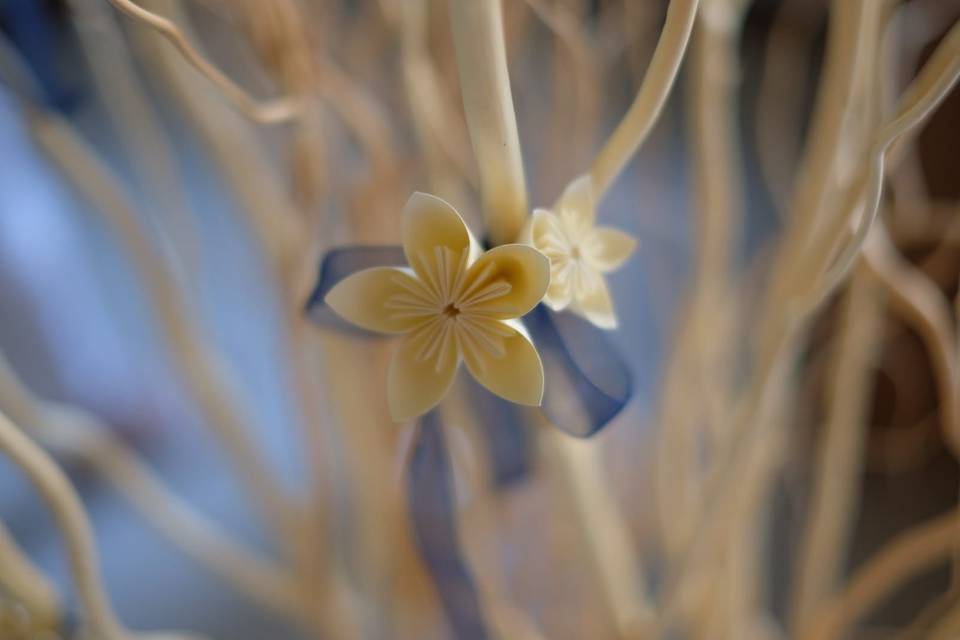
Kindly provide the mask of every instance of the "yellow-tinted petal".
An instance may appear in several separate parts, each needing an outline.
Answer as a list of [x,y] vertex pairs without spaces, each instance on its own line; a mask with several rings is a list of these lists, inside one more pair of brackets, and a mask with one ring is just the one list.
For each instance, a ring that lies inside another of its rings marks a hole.
[[574,179],[565,189],[557,203],[556,209],[566,224],[576,231],[584,232],[593,226],[595,218],[595,205],[592,182],[588,173]]
[[362,328],[377,332],[394,334],[408,331],[421,322],[417,317],[399,312],[390,304],[403,296],[410,296],[411,289],[415,291],[422,288],[412,275],[401,269],[390,267],[374,267],[357,272],[340,281],[326,294],[325,303],[346,320]]
[[507,335],[503,339],[504,353],[498,357],[490,352],[480,351],[470,352],[465,359],[467,367],[476,380],[493,393],[514,403],[533,406],[539,406],[542,400],[544,385],[544,374],[541,359],[535,347],[527,336],[514,323],[495,321],[505,326]]
[[572,302],[573,289],[569,282],[557,282],[551,281],[543,300],[546,305],[555,311],[559,311],[565,309]]
[[[550,281],[550,261],[541,253],[529,245],[511,244],[496,247],[485,253],[471,266],[466,278],[463,297],[464,307],[476,309],[489,316],[504,319],[520,317],[530,311],[544,296]],[[498,283],[505,283],[504,293],[496,293],[492,286]]]
[[617,321],[610,293],[607,285],[602,276],[597,275],[589,288],[578,293],[572,308],[577,313],[581,315],[597,326],[604,329],[613,329],[617,327]]
[[555,251],[560,250],[568,244],[557,217],[552,213],[543,209],[537,209],[533,212],[529,225],[529,241],[531,245],[548,255],[551,250]]
[[605,227],[596,227],[585,244],[585,254],[595,268],[603,272],[608,272],[619,268],[629,257],[637,246],[637,240],[628,234],[616,229]]
[[456,349],[446,349],[439,358],[434,354],[430,357],[423,359],[424,337],[415,333],[404,336],[398,349],[393,355],[388,372],[388,403],[391,416],[398,423],[420,416],[436,406],[446,394],[453,382],[458,366],[458,357]]
[[429,270],[433,269],[438,250],[449,249],[453,256],[458,257],[465,251],[471,251],[471,238],[468,228],[458,213],[450,204],[435,196],[415,191],[405,206],[402,232],[404,251],[409,264],[425,282],[429,282]]

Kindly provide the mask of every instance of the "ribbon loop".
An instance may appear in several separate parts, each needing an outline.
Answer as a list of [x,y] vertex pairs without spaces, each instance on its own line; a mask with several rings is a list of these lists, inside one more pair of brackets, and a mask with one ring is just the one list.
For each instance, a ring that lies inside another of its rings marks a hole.
[[455,514],[456,504],[448,451],[437,409],[433,410],[421,418],[407,474],[408,502],[417,545],[434,581],[442,605],[454,632],[454,637],[469,640],[485,640],[488,636],[475,583],[461,554]]

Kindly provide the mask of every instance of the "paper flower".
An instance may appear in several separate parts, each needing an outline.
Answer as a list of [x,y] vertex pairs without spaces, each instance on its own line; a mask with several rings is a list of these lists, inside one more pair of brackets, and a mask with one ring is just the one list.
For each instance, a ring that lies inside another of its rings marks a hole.
[[603,275],[620,267],[635,249],[637,241],[628,234],[612,228],[595,226],[596,213],[591,180],[587,174],[572,181],[561,196],[553,211],[542,209],[535,210],[529,225],[529,242],[550,259],[551,278],[544,304],[557,311],[569,308],[601,328],[612,329],[618,325],[610,293]]
[[378,267],[364,269],[340,281],[326,296],[326,304],[347,321],[374,332],[404,335],[388,369],[388,402],[392,417],[399,422],[419,416],[437,405],[450,387],[462,360],[477,381],[498,396],[519,404],[539,406],[543,395],[544,377],[540,356],[517,320],[538,304],[548,287],[550,273],[549,260],[529,245],[501,245],[482,254],[458,212],[446,202],[429,194],[415,193],[405,207],[403,223],[403,248],[410,268]]

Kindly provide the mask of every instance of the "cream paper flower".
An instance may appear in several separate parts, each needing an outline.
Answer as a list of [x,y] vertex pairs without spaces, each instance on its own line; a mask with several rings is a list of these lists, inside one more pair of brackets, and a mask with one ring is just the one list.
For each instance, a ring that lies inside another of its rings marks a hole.
[[530,246],[517,244],[499,246],[483,254],[459,214],[446,202],[429,194],[415,193],[405,207],[403,223],[403,248],[410,268],[378,267],[364,269],[342,280],[330,291],[324,300],[336,313],[352,323],[374,332],[404,335],[388,369],[388,401],[392,418],[399,422],[419,416],[437,405],[448,391],[462,360],[475,379],[495,394],[515,403],[538,406],[543,396],[544,374],[540,356],[517,320],[538,304],[548,287],[550,272],[548,259]]
[[596,213],[591,180],[587,174],[572,181],[561,196],[553,211],[536,209],[528,226],[528,242],[550,259],[551,278],[544,303],[556,311],[569,308],[601,328],[612,329],[618,325],[610,293],[603,275],[620,267],[635,249],[637,241],[628,234],[612,228],[595,226]]

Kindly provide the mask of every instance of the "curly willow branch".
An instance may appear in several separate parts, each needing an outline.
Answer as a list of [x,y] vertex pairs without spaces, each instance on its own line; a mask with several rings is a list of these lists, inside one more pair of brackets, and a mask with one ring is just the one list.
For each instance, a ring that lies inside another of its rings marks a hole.
[[31,617],[44,623],[53,625],[63,618],[58,594],[50,581],[30,560],[20,547],[4,524],[0,521],[0,568],[0,586],[26,607]]
[[[869,153],[866,174],[850,189],[842,200],[843,211],[854,212],[862,202],[863,210],[850,240],[823,279],[823,284],[813,295],[813,305],[817,304],[833,291],[846,275],[858,256],[869,231],[876,219],[883,187],[884,164],[887,152],[896,141],[924,122],[948,94],[960,76],[960,22],[957,22],[943,40],[903,96],[896,117],[885,124],[878,133]],[[839,230],[838,226],[848,220],[848,216],[836,216],[816,241],[821,247],[834,242]]]
[[949,554],[960,549],[960,512],[954,511],[933,519],[899,535],[855,573],[844,590],[826,603],[812,622],[797,636],[802,640],[827,640],[844,637],[846,630],[877,604],[896,587],[920,572],[948,559]]
[[0,413],[0,448],[28,477],[52,512],[65,539],[72,574],[79,598],[95,637],[105,640],[121,640],[128,637],[112,610],[100,578],[92,530],[79,498],[66,477],[49,456],[27,437],[18,428],[4,413]]
[[205,345],[190,317],[190,310],[149,240],[143,233],[129,195],[120,186],[112,174],[67,122],[48,114],[32,114],[31,126],[36,141],[50,156],[80,193],[94,205],[94,210],[116,234],[144,282],[173,355],[210,427],[228,451],[251,492],[266,521],[289,552],[296,548],[295,529],[298,519],[295,503],[272,474],[253,437],[256,429],[234,403],[234,393],[228,383],[229,372],[215,352]]
[[480,176],[481,193],[487,230],[495,244],[515,241],[523,228],[527,214],[527,195],[515,112],[508,74],[501,0],[450,0],[450,13],[465,113]]
[[676,77],[689,40],[700,0],[673,0],[669,5],[665,25],[646,74],[633,104],[594,161],[590,171],[593,183],[595,197],[599,200],[650,132],[660,113]]
[[58,454],[78,458],[90,465],[127,498],[149,523],[198,562],[221,576],[237,588],[265,607],[296,616],[300,613],[293,579],[281,569],[230,537],[218,526],[169,489],[134,452],[92,414],[69,406],[35,397],[21,381],[2,353],[0,353],[0,409],[18,423],[24,425],[38,441]]
[[299,112],[296,102],[289,98],[284,98],[263,102],[254,98],[201,55],[183,34],[176,24],[170,20],[147,10],[128,0],[108,0],[121,12],[145,24],[159,33],[176,47],[189,63],[219,89],[222,93],[240,112],[253,121],[264,124],[273,124],[287,122],[297,117]]

